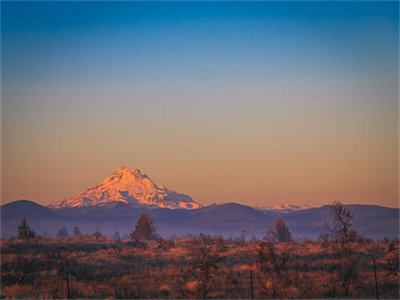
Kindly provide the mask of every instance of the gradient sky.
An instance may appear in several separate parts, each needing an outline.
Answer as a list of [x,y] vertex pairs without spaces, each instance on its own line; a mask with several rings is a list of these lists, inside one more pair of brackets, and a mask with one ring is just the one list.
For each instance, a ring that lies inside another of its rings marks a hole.
[[2,203],[24,198],[46,204],[76,195],[101,181],[121,165],[139,169],[159,184],[189,195],[202,204],[232,201],[250,205],[270,205],[282,203],[321,205],[336,199],[346,203],[369,203],[398,207],[398,61],[399,23],[398,2],[373,2],[335,3],[331,2],[203,3],[71,2],[13,3],[2,1]]

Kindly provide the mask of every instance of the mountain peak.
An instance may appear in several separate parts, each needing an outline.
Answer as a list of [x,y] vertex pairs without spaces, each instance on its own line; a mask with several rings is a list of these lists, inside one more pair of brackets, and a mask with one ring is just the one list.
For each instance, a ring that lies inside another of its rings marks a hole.
[[139,169],[131,169],[121,166],[96,186],[88,189],[76,197],[63,200],[50,206],[55,208],[68,207],[80,207],[87,206],[106,205],[110,203],[118,202],[138,206],[158,207],[176,209],[174,208],[195,209],[201,206],[186,195],[180,194],[170,190],[163,186],[155,184],[147,175],[142,174]]
[[131,169],[124,167],[126,166],[121,166],[121,167],[113,172],[108,178],[113,178],[114,180],[120,178],[120,179],[123,177],[132,177],[140,179],[144,178],[148,178],[146,175],[142,174],[140,170],[138,169]]
[[114,173],[132,174],[138,175],[142,175],[141,171],[138,169],[130,169],[124,166],[121,166],[121,167],[115,170]]

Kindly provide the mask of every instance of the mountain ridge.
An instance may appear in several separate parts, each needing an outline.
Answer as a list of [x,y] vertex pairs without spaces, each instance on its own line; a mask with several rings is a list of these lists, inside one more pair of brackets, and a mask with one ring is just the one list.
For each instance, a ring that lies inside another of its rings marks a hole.
[[[50,208],[28,200],[22,200],[1,205],[1,229],[3,238],[11,237],[16,235],[16,229],[22,218],[26,216],[28,221],[39,234],[45,233],[53,237],[64,224],[70,232],[76,226],[80,227],[81,231],[90,233],[98,229],[107,236],[111,237],[116,229],[122,234],[127,234],[133,230],[136,223],[142,213],[146,212],[153,218],[161,236],[168,237],[174,234],[178,236],[193,235],[201,233],[216,235],[220,234],[226,237],[237,236],[245,229],[248,237],[255,236],[263,239],[268,228],[272,226],[277,218],[283,218],[295,238],[299,239],[307,237],[316,239],[322,233],[326,233],[325,221],[331,217],[328,205],[286,213],[272,212],[262,212],[252,207],[236,203],[230,203],[206,206],[196,209],[189,210],[183,209],[151,208],[144,206],[134,206],[120,202],[107,206],[66,207],[60,208]],[[353,205],[344,205],[354,213],[353,227],[360,235],[371,238],[398,237],[399,233],[399,217],[400,209],[373,205]]]

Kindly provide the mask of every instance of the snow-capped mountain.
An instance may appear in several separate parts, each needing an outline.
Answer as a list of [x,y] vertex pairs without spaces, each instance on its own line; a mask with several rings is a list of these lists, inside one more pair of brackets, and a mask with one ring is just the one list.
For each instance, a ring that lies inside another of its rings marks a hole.
[[150,178],[143,174],[137,169],[129,169],[125,167],[121,167],[115,171],[108,177],[96,186],[87,190],[74,198],[65,199],[48,207],[54,208],[73,207],[102,206],[116,202],[121,202],[127,204],[139,206],[168,208],[173,209],[196,209],[202,206],[196,202],[188,195],[180,194],[170,190],[163,186],[155,184]]
[[310,206],[305,204],[301,205],[284,204],[281,204],[272,206],[264,207],[254,207],[257,209],[261,211],[273,212],[286,213],[292,212],[295,211],[303,210],[313,208]]

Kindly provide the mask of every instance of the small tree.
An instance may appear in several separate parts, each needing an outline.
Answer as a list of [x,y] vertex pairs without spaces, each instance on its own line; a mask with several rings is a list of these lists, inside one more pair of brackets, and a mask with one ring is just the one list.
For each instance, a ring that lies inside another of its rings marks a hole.
[[153,220],[147,213],[143,213],[140,217],[138,221],[134,231],[130,234],[132,240],[153,240],[158,238],[158,236],[155,225]]
[[196,278],[198,282],[196,289],[196,298],[207,298],[207,294],[209,293],[211,284],[215,283],[217,270],[220,268],[219,262],[223,259],[223,253],[225,250],[225,244],[219,239],[213,239],[207,236],[204,236],[192,241],[192,244],[189,246],[188,251],[190,271]]
[[278,218],[275,223],[274,225],[274,229],[270,228],[269,227],[268,234],[267,234],[271,240],[279,242],[290,242],[292,241],[292,237],[290,232],[287,226],[284,221],[280,218]]
[[118,230],[117,229],[113,235],[113,239],[116,240],[120,240],[120,235]]
[[329,206],[333,218],[330,223],[327,224],[328,229],[332,238],[337,241],[343,241],[341,242],[347,241],[350,239],[355,239],[356,235],[356,232],[350,228],[352,224],[351,223],[354,217],[352,213],[346,208],[343,205],[340,201],[333,201]]
[[82,235],[80,231],[79,227],[75,226],[73,230],[73,236],[76,237],[81,237]]
[[353,214],[338,201],[333,201],[329,206],[332,216],[332,220],[327,225],[331,238],[334,243],[332,245],[334,257],[336,258],[336,270],[332,274],[332,278],[334,290],[337,290],[337,296],[343,297],[347,297],[351,296],[351,286],[355,285],[358,275],[358,269],[359,259],[356,254],[355,245],[349,242],[354,241],[357,237],[356,232],[350,228],[352,224],[350,223],[353,219]]
[[57,237],[62,237],[62,238],[70,236],[69,235],[67,228],[64,226],[63,225],[62,229],[59,230],[57,234]]
[[261,241],[257,245],[256,251],[257,263],[257,268],[262,279],[265,283],[263,290],[266,296],[274,298],[284,298],[288,297],[288,288],[291,284],[290,275],[288,271],[288,265],[292,254],[286,249],[279,251],[274,243]]
[[57,295],[57,298],[69,298],[67,299],[76,298],[71,295],[71,290],[69,276],[70,274],[74,274],[74,269],[77,263],[75,258],[73,257],[73,253],[72,249],[61,246],[62,247],[58,247],[51,252],[48,257],[48,263],[50,263],[50,266],[56,268],[61,284],[65,281],[66,289],[66,294]]
[[104,238],[103,237],[103,236],[99,229],[98,229],[94,232],[93,232],[91,236],[96,239]]
[[26,217],[24,217],[19,225],[17,230],[19,239],[28,240],[31,238],[35,238],[35,232],[27,222]]

